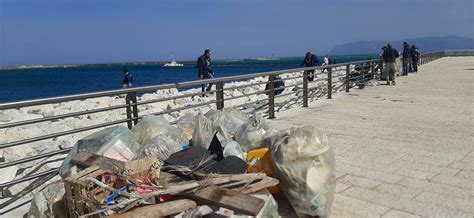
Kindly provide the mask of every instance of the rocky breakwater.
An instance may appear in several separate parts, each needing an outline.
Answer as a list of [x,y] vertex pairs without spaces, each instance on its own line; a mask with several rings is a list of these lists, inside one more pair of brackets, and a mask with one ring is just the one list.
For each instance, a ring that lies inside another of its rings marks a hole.
[[[124,107],[119,109],[68,118],[15,127],[0,129],[0,144],[41,136],[124,119],[126,118],[126,111]],[[64,114],[125,104],[124,98],[119,96],[113,97],[103,97],[84,100],[67,102],[0,111],[0,124],[54,116]],[[91,130],[2,149],[0,151],[0,163],[5,163],[50,152],[71,148],[76,141],[100,129]],[[194,108],[167,113],[170,110],[193,105],[201,104],[214,100],[216,95],[205,97],[198,95],[138,106],[139,116],[148,114],[161,113],[167,121],[172,122],[185,114],[205,113],[210,110],[216,108],[214,103]],[[50,176],[50,177],[31,180],[1,189],[0,206],[4,210],[15,206],[29,199],[39,190],[47,184],[61,178],[58,176]],[[0,169],[0,184],[16,179],[46,171],[59,167],[66,153],[11,166]],[[285,89],[281,98],[275,98],[276,111],[286,110],[302,102],[296,98],[302,96],[302,78],[293,78],[302,75],[302,71],[282,75],[286,86],[292,86]],[[224,99],[246,95],[264,90],[267,78],[258,77],[250,80],[225,83],[224,88],[233,88],[224,92]],[[261,100],[262,102],[249,105],[240,109],[247,113],[254,113],[256,109],[264,107],[268,98],[267,94],[256,94],[225,101],[225,107],[232,107]],[[138,97],[138,101],[156,100],[173,96],[187,95],[193,93],[200,93],[200,89],[192,89],[181,91],[174,89],[168,89],[144,94]],[[315,100],[327,92],[326,75],[318,75],[316,80],[322,79],[309,85],[311,96],[310,100]],[[335,72],[333,83],[335,87],[340,87],[345,77],[337,77],[344,75],[345,71],[342,69]],[[26,213],[28,204],[20,208],[12,212],[19,215]],[[246,86],[250,84],[258,85]],[[284,95],[288,93],[294,94]]]

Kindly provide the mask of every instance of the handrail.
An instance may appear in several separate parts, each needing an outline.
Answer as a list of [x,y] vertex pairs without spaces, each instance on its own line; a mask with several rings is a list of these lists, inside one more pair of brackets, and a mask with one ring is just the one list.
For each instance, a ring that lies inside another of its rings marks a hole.
[[[6,129],[43,122],[57,120],[120,109],[126,109],[126,117],[120,117],[116,119],[92,124],[69,130],[37,136],[26,136],[27,138],[16,141],[0,142],[0,149],[27,144],[32,142],[51,139],[62,136],[70,135],[89,130],[101,128],[126,122],[128,127],[132,128],[143,116],[151,114],[159,115],[186,110],[210,104],[215,104],[217,109],[223,109],[228,102],[240,98],[246,98],[252,95],[267,94],[268,98],[251,101],[247,99],[244,103],[234,106],[238,108],[264,103],[264,107],[257,110],[267,110],[268,118],[271,119],[275,118],[275,98],[295,95],[295,97],[288,100],[290,102],[295,99],[302,103],[303,107],[307,107],[309,99],[321,94],[317,93],[310,94],[309,92],[315,89],[324,88],[323,94],[325,93],[329,99],[334,91],[345,86],[348,93],[351,87],[350,80],[351,74],[356,70],[354,65],[361,65],[360,71],[362,75],[379,75],[383,68],[383,64],[377,59],[358,61],[330,65],[290,69],[210,79],[158,85],[79,94],[48,98],[7,103],[0,104],[0,110],[15,109],[34,106],[110,96],[126,96],[123,104],[100,108],[88,108],[83,111],[72,112],[48,117],[31,119],[0,124],[0,129]],[[197,102],[175,108],[171,108],[160,112],[144,113],[139,114],[138,106],[173,100],[211,93],[216,92],[215,99],[209,99],[205,102]],[[139,100],[136,94],[153,91],[196,86],[209,83],[216,83],[216,91],[195,92],[150,100]],[[71,149],[58,150],[0,163],[0,169],[58,155],[62,155]],[[281,80],[296,80],[293,84],[287,85],[285,90],[293,90],[288,88],[299,86],[303,88],[277,95],[273,92],[283,89],[274,87],[275,80],[273,76],[291,73],[302,72],[304,73]],[[41,177],[57,173],[57,169],[53,169],[0,184],[0,189]],[[224,92],[251,86],[259,86],[267,83],[268,89],[226,98]],[[419,66],[445,56],[447,51],[422,54]],[[225,82],[253,79],[260,77],[268,77],[267,82],[255,82],[251,84],[243,84],[224,88]],[[313,76],[326,74],[327,78],[319,78],[312,81],[308,80],[308,70],[322,70],[318,72],[314,72]],[[308,84],[320,82],[316,87],[308,87]],[[303,92],[302,96],[297,94]],[[339,79],[345,76],[344,80]]]

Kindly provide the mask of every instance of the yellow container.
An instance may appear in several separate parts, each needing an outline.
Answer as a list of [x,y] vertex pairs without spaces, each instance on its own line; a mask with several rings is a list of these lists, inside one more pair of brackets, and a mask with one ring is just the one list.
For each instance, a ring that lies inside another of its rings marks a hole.
[[[270,150],[267,148],[259,148],[261,149],[257,149],[249,151],[246,158],[248,166],[248,170],[246,170],[250,173],[264,173],[268,176],[273,177],[275,177],[275,173],[272,162],[270,154]],[[269,187],[268,190],[272,193],[277,193],[281,191],[279,184],[275,186]]]

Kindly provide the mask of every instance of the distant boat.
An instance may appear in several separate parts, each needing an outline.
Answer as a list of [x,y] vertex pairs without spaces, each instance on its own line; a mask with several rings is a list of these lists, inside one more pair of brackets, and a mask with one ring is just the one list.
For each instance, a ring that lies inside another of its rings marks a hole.
[[177,63],[176,61],[172,61],[168,63],[166,63],[162,66],[165,67],[182,67],[185,65],[183,64]]
[[275,52],[274,54],[273,52],[272,57],[262,58],[256,58],[256,60],[262,61],[275,60],[279,60],[279,58],[275,56]]
[[167,63],[164,64],[163,67],[183,67],[184,65],[185,64],[176,63],[178,62],[174,61],[175,57],[173,52],[171,55],[173,60],[171,62]]

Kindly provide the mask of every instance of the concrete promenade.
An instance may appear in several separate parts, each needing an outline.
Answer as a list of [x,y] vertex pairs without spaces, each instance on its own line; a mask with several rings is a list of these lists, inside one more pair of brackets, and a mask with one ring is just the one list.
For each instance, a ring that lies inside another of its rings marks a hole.
[[277,118],[269,123],[276,128],[283,128],[308,124],[315,125],[327,134],[336,155],[337,192],[332,211],[332,217],[474,217],[474,57],[450,57],[437,60],[421,67],[418,74],[405,77],[397,77],[397,86],[385,86],[367,87],[362,90],[352,89],[350,93],[340,93],[333,95],[333,99],[310,102],[309,108],[296,108],[276,114]]

